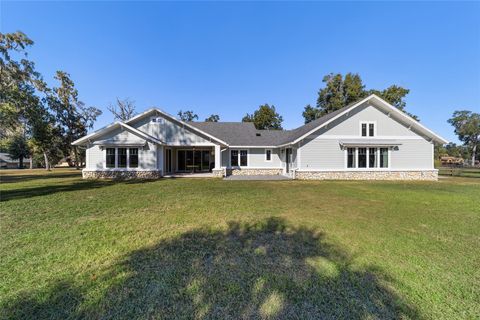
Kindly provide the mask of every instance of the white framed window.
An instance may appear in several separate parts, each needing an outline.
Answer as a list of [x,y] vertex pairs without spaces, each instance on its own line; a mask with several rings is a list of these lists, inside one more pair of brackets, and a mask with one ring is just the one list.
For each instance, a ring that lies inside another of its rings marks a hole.
[[365,169],[369,168],[374,169],[386,169],[390,168],[390,152],[389,148],[385,147],[380,148],[372,147],[349,147],[345,149],[345,168],[352,169]]
[[115,168],[116,166],[116,148],[106,148],[106,160],[105,164],[106,168]]
[[230,153],[230,163],[231,167],[244,167],[248,166],[248,150],[244,149],[240,150],[231,150]]
[[105,148],[105,168],[112,169],[123,169],[138,168],[139,164],[138,148],[133,148],[120,147],[116,148]]
[[360,136],[365,137],[373,137],[377,135],[376,133],[377,133],[376,129],[377,126],[375,121],[369,121],[367,122],[360,122]]
[[164,124],[164,118],[155,116],[154,116],[150,118],[151,122],[157,124]]
[[272,150],[270,149],[266,149],[265,152],[265,161],[270,162],[272,161]]

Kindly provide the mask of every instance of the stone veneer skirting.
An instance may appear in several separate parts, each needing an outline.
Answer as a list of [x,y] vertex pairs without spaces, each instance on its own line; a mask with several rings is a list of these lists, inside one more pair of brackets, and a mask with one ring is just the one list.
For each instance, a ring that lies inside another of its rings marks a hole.
[[421,171],[295,171],[295,179],[304,180],[415,180],[438,181],[438,170],[423,170]]
[[222,169],[212,169],[212,175],[217,178],[221,178],[225,176],[225,171],[222,167]]
[[236,168],[234,169],[226,169],[226,175],[281,175],[283,171],[282,169],[261,168],[242,168],[238,169]]
[[113,179],[117,180],[140,179],[158,179],[162,177],[162,170],[156,170],[140,171],[142,170],[135,171],[131,170],[127,171],[113,170],[109,171],[83,170],[82,173],[82,177],[85,179]]

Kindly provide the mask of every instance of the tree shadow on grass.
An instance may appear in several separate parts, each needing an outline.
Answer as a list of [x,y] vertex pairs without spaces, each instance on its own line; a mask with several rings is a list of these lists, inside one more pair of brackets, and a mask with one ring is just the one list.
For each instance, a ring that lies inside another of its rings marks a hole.
[[26,188],[3,190],[0,193],[0,202],[2,202],[17,199],[23,199],[54,194],[60,192],[65,192],[87,190],[100,188],[114,185],[119,183],[127,185],[138,184],[143,184],[163,180],[147,179],[135,179],[133,180],[76,180],[70,183],[62,182],[58,184],[52,184]]
[[48,294],[52,299],[37,303],[30,297],[10,301],[3,312],[14,320],[35,310],[35,315],[51,318],[65,318],[65,310],[73,310],[67,317],[80,318],[131,319],[137,318],[236,319],[380,319],[419,318],[418,312],[388,287],[392,280],[375,267],[359,270],[352,267],[350,257],[339,248],[326,242],[322,234],[306,228],[289,228],[282,219],[271,218],[260,223],[246,224],[230,223],[227,230],[215,231],[200,229],[189,232],[147,248],[131,253],[96,281],[108,281],[121,275],[126,275],[119,284],[115,285],[96,303],[84,303],[88,290],[80,288],[72,290],[72,286],[53,286],[52,291],[61,291]]

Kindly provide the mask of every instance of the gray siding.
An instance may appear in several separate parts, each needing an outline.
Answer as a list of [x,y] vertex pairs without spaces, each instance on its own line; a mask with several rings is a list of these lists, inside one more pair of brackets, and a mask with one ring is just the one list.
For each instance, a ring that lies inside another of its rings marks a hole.
[[344,116],[340,119],[330,125],[325,132],[324,135],[343,135],[360,136],[360,122],[365,121],[372,121],[376,122],[377,136],[415,136],[416,134],[400,123],[387,115],[375,107],[367,104],[359,107],[352,112],[348,117]]
[[260,168],[281,168],[282,164],[279,157],[279,149],[272,149],[272,154],[271,161],[266,161],[266,154],[265,156],[266,148],[249,148],[249,167]]
[[[152,170],[156,169],[157,164],[156,157],[156,145],[150,143],[144,148],[139,148],[138,152],[139,154],[139,165],[138,169],[145,170]],[[88,164],[87,169],[92,170],[97,170],[104,169],[105,158],[105,154],[103,150],[98,146],[91,146],[87,149],[88,155]]]
[[433,157],[433,152],[432,145],[429,141],[423,140],[399,140],[403,145],[398,146],[398,150],[391,150],[391,169],[433,169],[433,165],[432,161]]
[[211,144],[210,139],[200,136],[197,132],[193,132],[191,129],[182,127],[178,124],[163,117],[164,124],[151,122],[151,116],[145,117],[129,124],[133,127],[138,129],[168,144],[177,145]]
[[347,138],[356,139],[360,138],[360,122],[376,122],[377,137],[394,139],[401,144],[391,150],[390,169],[396,170],[407,169],[433,169],[432,158],[433,160],[432,144],[394,119],[385,114],[373,106],[365,105],[357,109],[348,116],[342,116],[342,119],[337,120],[329,124],[327,128],[323,128],[313,134],[300,142],[299,152],[300,164],[299,169],[304,170],[341,170],[345,169],[345,151],[341,149],[340,140]]
[[[279,154],[281,149],[272,149],[272,161],[266,161],[265,154],[265,148],[234,148],[234,150],[248,150],[248,167],[255,168],[282,168],[282,162]],[[230,148],[228,148],[222,152],[222,160],[221,165],[224,167],[230,167]]]
[[340,147],[338,140],[325,140],[316,138],[316,139],[307,140],[300,148],[300,169],[322,170],[325,169],[344,169],[344,151]]

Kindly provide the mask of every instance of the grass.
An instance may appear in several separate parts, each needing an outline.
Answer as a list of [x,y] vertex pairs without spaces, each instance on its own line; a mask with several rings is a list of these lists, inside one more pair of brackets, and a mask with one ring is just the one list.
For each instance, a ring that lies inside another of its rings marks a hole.
[[480,314],[480,204],[480,180],[472,178],[443,178],[438,182],[230,181],[199,179],[168,179],[153,181],[83,181],[75,170],[57,170],[52,171],[1,171],[0,235],[0,319],[44,318],[57,319],[82,318],[161,318],[229,319],[248,318],[271,319],[277,318],[420,319],[474,319]]

